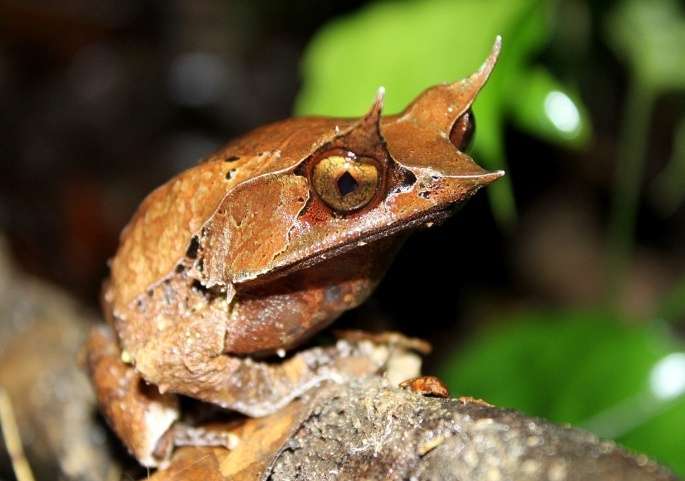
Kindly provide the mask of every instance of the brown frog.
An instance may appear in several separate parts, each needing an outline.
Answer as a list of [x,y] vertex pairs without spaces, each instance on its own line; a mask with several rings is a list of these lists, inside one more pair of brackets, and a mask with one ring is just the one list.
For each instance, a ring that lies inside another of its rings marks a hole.
[[199,430],[179,429],[178,393],[254,417],[269,414],[324,380],[341,381],[378,370],[378,360],[364,359],[365,353],[355,348],[310,348],[277,362],[266,356],[291,350],[339,316],[364,301],[379,282],[407,232],[444,220],[476,191],[504,174],[484,171],[465,153],[475,128],[471,104],[492,71],[500,49],[499,37],[484,65],[467,79],[426,89],[399,115],[381,117],[382,90],[368,113],[360,119],[294,118],[263,127],[235,140],[193,168],[186,170],[149,194],[121,235],[120,247],[111,262],[111,276],[104,287],[103,308],[110,327],[94,329],[87,345],[89,371],[103,412],[117,434],[142,464],[155,467],[167,459],[175,444],[227,443]]

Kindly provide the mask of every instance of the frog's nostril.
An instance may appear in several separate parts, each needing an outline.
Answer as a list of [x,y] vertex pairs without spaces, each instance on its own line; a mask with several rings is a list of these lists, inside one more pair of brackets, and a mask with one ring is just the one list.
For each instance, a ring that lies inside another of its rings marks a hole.
[[346,170],[337,180],[337,187],[342,197],[350,193],[355,191],[359,185],[356,179]]

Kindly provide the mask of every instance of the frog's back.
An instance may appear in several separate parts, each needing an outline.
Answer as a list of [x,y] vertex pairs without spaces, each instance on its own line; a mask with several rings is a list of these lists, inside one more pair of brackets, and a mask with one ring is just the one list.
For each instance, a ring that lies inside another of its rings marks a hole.
[[338,130],[350,125],[350,121],[325,118],[296,118],[263,127],[233,141],[197,165],[181,173],[148,195],[122,233],[119,248],[111,263],[111,276],[106,292],[106,300],[114,307],[124,308],[147,291],[170,276],[185,256],[191,255],[201,229],[211,218],[225,197],[238,186],[254,178],[292,169],[319,147],[332,139]]

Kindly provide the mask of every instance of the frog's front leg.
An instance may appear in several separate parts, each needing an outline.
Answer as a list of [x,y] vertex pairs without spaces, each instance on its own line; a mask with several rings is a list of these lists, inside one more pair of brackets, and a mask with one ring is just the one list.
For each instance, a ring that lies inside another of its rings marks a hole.
[[326,380],[339,382],[373,374],[379,371],[387,360],[389,350],[380,349],[369,342],[356,344],[343,341],[333,346],[312,348],[300,351],[288,358],[271,362],[254,360],[250,357],[227,354],[224,350],[224,341],[226,337],[226,323],[209,309],[204,312],[177,320],[175,324],[154,336],[146,336],[143,345],[128,347],[136,368],[148,382],[157,385],[162,392],[172,392],[215,404],[254,417],[262,416],[273,413],[306,391]]
[[145,383],[138,372],[130,365],[122,361],[122,356],[111,329],[106,326],[100,326],[91,331],[87,344],[87,365],[99,405],[109,424],[135,457],[145,466],[155,466],[169,455],[173,444],[166,441],[173,425],[179,417],[179,409],[177,397],[172,394],[161,394],[156,387]]
[[188,444],[233,447],[237,441],[228,434],[211,432],[200,427],[189,426],[176,422],[179,418],[179,409],[177,396],[171,393],[161,394],[157,387],[146,383],[134,367],[122,360],[122,355],[110,327],[100,326],[91,331],[87,345],[87,365],[99,405],[109,424],[134,456],[144,465],[150,467],[158,466],[168,459],[174,446]]
[[112,320],[132,363],[148,382],[157,386],[163,392],[173,392],[211,403],[255,417],[271,414],[299,395],[326,380],[341,381],[378,372],[384,362],[372,353],[372,343],[341,343],[337,346],[302,350],[285,359],[272,362],[254,360],[270,352],[291,348],[333,320],[343,311],[355,306],[368,295],[383,269],[377,267],[369,268],[375,275],[365,271],[349,272],[353,267],[342,265],[335,269],[315,269],[235,294],[209,291],[194,287],[187,288],[182,279],[174,279],[162,284],[145,296],[134,309],[114,313]]

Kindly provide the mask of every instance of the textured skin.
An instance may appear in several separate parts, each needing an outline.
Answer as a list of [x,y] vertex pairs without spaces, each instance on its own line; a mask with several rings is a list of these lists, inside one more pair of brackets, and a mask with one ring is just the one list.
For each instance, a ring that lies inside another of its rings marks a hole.
[[[198,165],[182,173],[148,195],[123,233],[103,295],[104,310],[131,370],[164,393],[182,394],[255,416],[272,412],[305,389],[330,378],[346,379],[346,373],[329,369],[335,359],[298,355],[280,363],[254,362],[254,357],[295,347],[346,311],[362,303],[378,284],[405,234],[425,224],[445,218],[478,190],[503,174],[486,172],[449,141],[453,125],[468,109],[493,67],[499,51],[499,39],[482,68],[468,79],[427,89],[400,115],[381,118],[382,94],[366,115],[359,120],[314,118],[290,119],[260,128],[234,141]],[[370,202],[354,212],[336,212],[320,198],[310,181],[315,164],[322,158],[342,150],[374,161],[380,180]],[[140,410],[113,409],[105,405],[105,412],[118,433],[141,460],[151,466],[150,453],[135,451],[128,424],[147,431],[153,429]],[[109,403],[108,378],[90,367],[101,404]],[[97,352],[91,354],[92,364],[99,358]],[[109,355],[113,369],[121,369]]]
[[[95,384],[97,397],[104,414],[118,434],[127,440],[133,454],[145,464],[155,464],[152,452],[156,449],[159,439],[179,417],[178,401],[174,395],[162,394],[152,386],[145,385],[140,376],[132,367],[121,362],[119,350],[111,333],[106,329],[94,329],[88,339],[88,364],[90,375],[100,381]],[[126,421],[132,418],[139,422],[133,424]],[[161,453],[163,457],[168,456],[171,452]]]
[[[200,164],[180,174],[151,193],[143,202],[121,236],[120,247],[111,264],[111,283],[106,292],[114,306],[124,306],[173,273],[175,267],[184,257],[192,237],[200,232],[201,227],[210,220],[222,201],[230,202],[234,189],[247,181],[278,172],[290,169],[335,135],[335,127],[345,128],[351,122],[332,119],[303,118],[287,120],[255,130],[245,137],[235,140]],[[230,179],[226,177],[229,171],[233,172]]]

